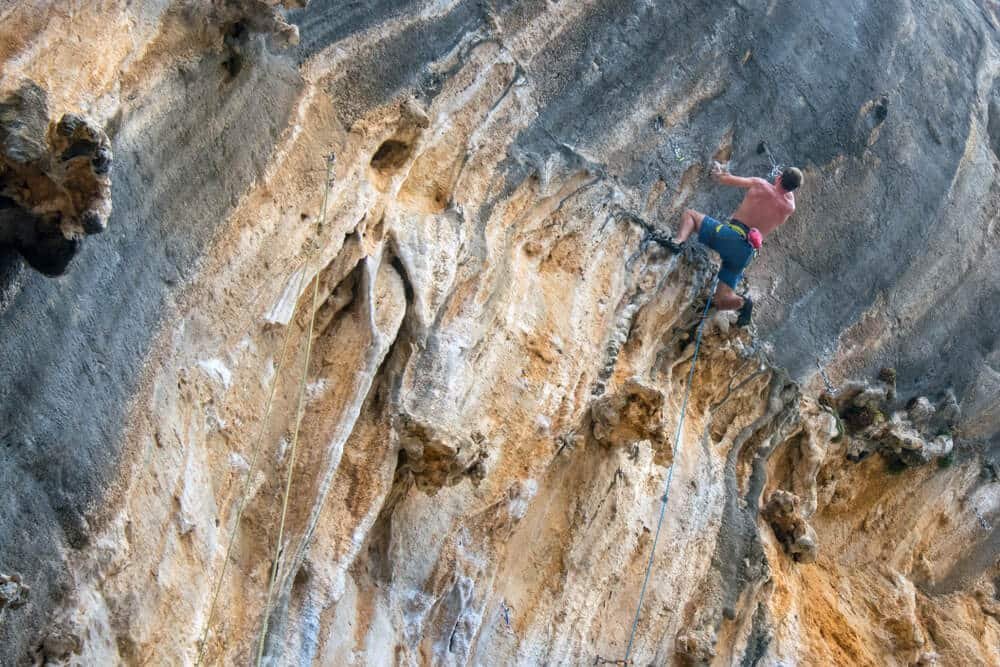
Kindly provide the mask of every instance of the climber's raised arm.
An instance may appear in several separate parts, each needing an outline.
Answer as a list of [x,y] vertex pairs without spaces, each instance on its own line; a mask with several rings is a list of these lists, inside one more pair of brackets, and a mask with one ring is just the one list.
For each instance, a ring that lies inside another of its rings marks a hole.
[[718,162],[713,162],[711,173],[714,179],[718,182],[724,185],[746,189],[753,187],[758,182],[763,180],[761,179],[736,176],[730,173]]

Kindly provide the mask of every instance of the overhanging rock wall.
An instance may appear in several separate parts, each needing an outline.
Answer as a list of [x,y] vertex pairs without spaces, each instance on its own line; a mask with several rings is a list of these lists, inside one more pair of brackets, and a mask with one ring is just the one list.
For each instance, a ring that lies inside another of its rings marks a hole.
[[[29,80],[45,91],[51,121],[71,112],[94,120],[110,140],[112,212],[102,235],[85,238],[64,277],[45,278],[5,245],[0,290],[0,441],[3,445],[0,571],[31,585],[29,603],[2,612],[0,661],[167,664],[252,662],[264,617],[316,279],[319,295],[302,426],[265,654],[277,664],[575,664],[622,657],[657,519],[667,464],[674,462],[673,492],[633,656],[643,664],[988,664],[1000,646],[997,593],[1000,355],[998,344],[1000,66],[996,9],[991,2],[464,2],[282,3],[178,0],[75,7],[43,2],[0,9],[0,96],[7,100]],[[682,438],[673,437],[711,263],[696,249],[674,258],[640,247],[643,231],[632,216],[669,228],[686,206],[724,216],[738,199],[707,179],[706,160],[729,159],[735,172],[763,175],[772,167],[763,141],[775,160],[803,167],[806,177],[794,219],[772,237],[749,277],[760,312],[753,332],[736,331],[724,315],[710,320]],[[278,387],[254,471],[249,470],[272,382]],[[214,613],[210,604],[232,534],[237,536]],[[321,210],[328,154],[337,155],[326,215]],[[249,474],[246,513],[236,518]]]

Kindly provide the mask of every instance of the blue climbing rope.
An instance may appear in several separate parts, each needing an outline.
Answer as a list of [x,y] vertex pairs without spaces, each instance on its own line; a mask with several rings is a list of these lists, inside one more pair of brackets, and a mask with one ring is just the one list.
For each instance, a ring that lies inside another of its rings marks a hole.
[[673,459],[669,468],[664,493],[661,498],[661,505],[659,517],[634,619],[631,630],[623,663],[628,666],[633,644],[640,617],[643,602],[654,561],[656,549],[668,501],[675,464],[679,457],[682,431],[695,370],[699,354],[703,331],[708,312],[719,280],[717,274],[713,281],[697,332],[694,353],[691,365],[674,440],[676,444]]

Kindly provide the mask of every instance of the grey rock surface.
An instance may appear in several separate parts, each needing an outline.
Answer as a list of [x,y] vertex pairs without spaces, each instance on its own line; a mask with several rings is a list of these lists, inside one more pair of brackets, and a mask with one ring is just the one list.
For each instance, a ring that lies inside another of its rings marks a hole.
[[[671,189],[648,214],[660,226],[671,229],[685,206],[723,217],[736,207],[740,193],[712,185],[703,164],[722,148],[731,153],[733,173],[766,176],[772,165],[758,149],[764,141],[776,162],[799,165],[807,174],[794,217],[770,242],[749,274],[754,294],[760,294],[760,333],[774,344],[775,361],[799,380],[814,375],[817,363],[841,362],[846,377],[868,375],[886,364],[898,366],[900,395],[937,392],[952,386],[962,401],[984,410],[996,394],[1000,332],[1000,306],[997,168],[1000,84],[996,84],[997,27],[988,7],[974,0],[934,6],[921,2],[780,3],[744,0],[708,5],[696,2],[589,2],[565,32],[536,50],[513,51],[524,77],[531,79],[540,114],[511,144],[506,169],[509,190],[556,155],[563,169],[590,164],[628,193],[637,209],[660,179]],[[351,62],[330,87],[346,126],[363,110],[384,102],[405,88],[430,98],[443,75],[430,66],[465,41],[500,40],[546,12],[547,2],[460,2],[375,45],[369,58]],[[353,34],[416,12],[422,3],[383,3],[338,12],[339,3],[315,1],[291,18],[302,30],[301,59]],[[996,443],[996,424],[978,434]]]
[[[0,628],[0,663],[12,665],[40,641],[39,631],[71,587],[67,560],[90,543],[92,507],[114,489],[125,419],[151,352],[150,343],[167,321],[218,229],[265,169],[282,133],[294,124],[303,68],[357,35],[368,34],[367,49],[344,54],[323,88],[343,129],[401,96],[431,103],[479,43],[495,42],[507,51],[536,114],[509,141],[495,192],[464,215],[480,225],[529,178],[546,182],[577,172],[593,173],[603,197],[668,230],[685,206],[723,217],[738,203],[738,193],[712,186],[704,165],[715,156],[729,157],[733,173],[764,176],[772,167],[763,141],[776,161],[801,167],[806,176],[794,218],[772,237],[748,275],[758,305],[758,339],[770,345],[770,360],[803,384],[815,380],[817,364],[830,368],[838,382],[893,365],[899,398],[953,394],[960,435],[997,456],[1000,449],[1000,280],[1000,61],[997,19],[989,1],[762,0],[597,0],[577,3],[536,0],[392,1],[357,3],[314,0],[286,17],[298,30],[299,45],[280,53],[260,35],[240,46],[244,65],[234,74],[224,50],[207,49],[174,63],[135,99],[124,99],[105,127],[116,157],[111,174],[113,210],[105,233],[84,243],[66,276],[53,279],[19,269],[20,258],[0,246],[0,376],[0,571],[31,572],[32,602]],[[746,489],[736,483],[738,450],[726,462],[722,537],[717,549],[723,602],[731,605],[747,582],[760,578],[761,545],[754,529],[763,483],[759,460]],[[463,652],[470,651],[464,618],[472,581],[457,578],[447,610]],[[572,15],[557,35],[529,35],[532,26],[556,11]],[[692,655],[710,653],[698,630],[691,633]]]
[[192,274],[207,240],[263,166],[278,133],[283,129],[299,79],[288,63],[261,53],[259,62],[236,81],[226,83],[217,57],[209,56],[190,69],[176,73],[155,91],[165,109],[148,100],[132,108],[113,138],[117,158],[111,174],[114,209],[106,232],[83,246],[68,275],[52,280],[34,272],[10,272],[0,319],[0,448],[5,456],[0,471],[0,529],[6,537],[0,544],[0,561],[33,573],[34,601],[18,624],[0,626],[0,663],[13,664],[38,637],[18,628],[42,629],[49,612],[67,593],[66,551],[86,546],[91,528],[85,516],[114,483],[124,417],[134,395],[151,339],[170,307],[171,298]]

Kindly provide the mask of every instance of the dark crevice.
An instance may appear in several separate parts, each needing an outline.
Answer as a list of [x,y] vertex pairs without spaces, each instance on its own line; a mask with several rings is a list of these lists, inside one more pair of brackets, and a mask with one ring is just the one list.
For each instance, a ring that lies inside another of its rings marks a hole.
[[295,574],[293,581],[293,592],[297,590],[301,591],[309,582],[311,578],[311,573],[308,564],[304,562],[298,569]]
[[994,92],[993,97],[989,103],[987,133],[989,138],[989,142],[995,156],[1000,160],[1000,86]]
[[412,145],[399,140],[389,139],[382,143],[376,151],[371,159],[370,164],[372,168],[384,175],[389,175],[397,171],[406,164],[412,153]]
[[[392,482],[369,534],[366,547],[368,555],[365,566],[370,577],[377,584],[391,584],[393,566],[390,560],[389,550],[391,538],[393,515],[397,506],[407,494],[413,483],[408,453],[394,441],[393,447],[398,447],[396,464]],[[407,310],[399,329],[376,373],[376,380],[369,395],[374,404],[389,404],[379,410],[392,413],[402,381],[402,371],[410,355],[412,335],[408,325],[412,318],[414,291],[408,272],[390,243],[383,261],[388,261],[403,282]]]
[[760,664],[766,655],[772,639],[772,635],[768,626],[768,616],[766,604],[759,603],[754,613],[750,635],[747,641],[746,650],[740,663],[740,667],[755,667]]
[[393,568],[389,552],[392,530],[393,515],[396,507],[406,495],[414,481],[409,470],[407,453],[401,448],[397,455],[396,468],[391,486],[377,517],[373,524],[368,537],[366,566],[368,574],[376,584],[391,585]]
[[393,254],[390,264],[398,273],[403,283],[405,298],[408,306],[413,303],[415,294],[414,290],[406,269],[398,255]]

